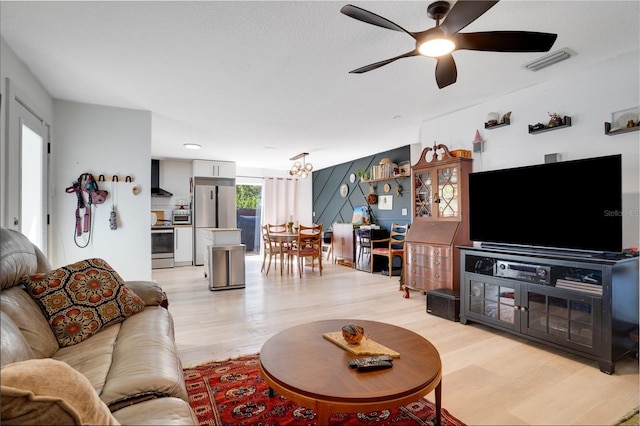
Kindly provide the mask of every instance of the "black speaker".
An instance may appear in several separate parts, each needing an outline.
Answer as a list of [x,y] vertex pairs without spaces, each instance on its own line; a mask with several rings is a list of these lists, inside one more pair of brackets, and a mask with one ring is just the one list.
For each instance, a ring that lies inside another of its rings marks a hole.
[[459,292],[448,289],[435,289],[427,291],[426,304],[426,312],[452,321],[459,321],[460,309],[460,299]]

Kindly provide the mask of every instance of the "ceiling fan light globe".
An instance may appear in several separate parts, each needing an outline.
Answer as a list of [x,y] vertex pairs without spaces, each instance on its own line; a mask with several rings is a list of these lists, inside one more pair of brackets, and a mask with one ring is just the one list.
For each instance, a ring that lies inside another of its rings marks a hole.
[[302,170],[299,175],[300,175],[300,177],[304,179],[305,178],[307,178],[308,174],[305,170]]
[[310,163],[306,163],[304,167],[304,168],[307,172],[311,172],[313,169],[313,165]]
[[451,40],[445,39],[437,38],[428,40],[421,44],[418,49],[420,53],[425,56],[432,57],[439,57],[451,53],[455,48],[455,44]]

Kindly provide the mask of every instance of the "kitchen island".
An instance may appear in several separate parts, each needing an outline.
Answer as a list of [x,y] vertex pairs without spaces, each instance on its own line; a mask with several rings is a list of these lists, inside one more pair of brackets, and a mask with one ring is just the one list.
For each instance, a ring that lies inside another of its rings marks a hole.
[[215,290],[238,288],[244,288],[245,283],[244,262],[245,247],[241,242],[241,229],[235,228],[197,228],[196,241],[200,244],[204,244],[204,271],[205,277],[209,277],[209,290]]
[[[237,245],[241,244],[241,229],[237,228],[195,228],[194,248],[194,265],[206,265],[207,253],[207,246],[222,246]],[[195,256],[198,252],[202,256]]]

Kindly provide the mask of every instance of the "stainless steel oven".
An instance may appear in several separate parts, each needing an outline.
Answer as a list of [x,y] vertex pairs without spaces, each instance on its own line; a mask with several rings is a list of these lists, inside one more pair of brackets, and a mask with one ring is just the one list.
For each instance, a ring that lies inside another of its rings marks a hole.
[[152,265],[152,269],[167,268],[174,268],[174,228],[167,226],[165,227],[152,227],[151,232]]

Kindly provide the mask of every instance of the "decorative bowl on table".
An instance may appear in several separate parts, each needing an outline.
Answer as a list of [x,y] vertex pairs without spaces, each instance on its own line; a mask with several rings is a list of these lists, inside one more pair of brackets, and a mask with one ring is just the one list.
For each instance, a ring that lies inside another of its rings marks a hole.
[[352,345],[359,344],[362,339],[364,335],[364,328],[361,326],[353,324],[349,324],[342,327],[342,335],[344,339],[347,343]]

